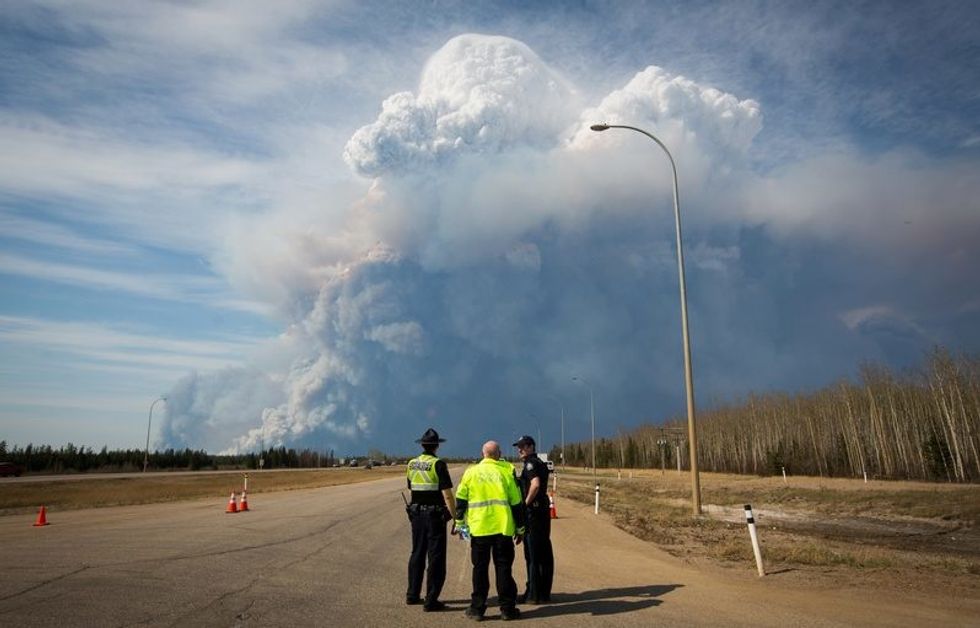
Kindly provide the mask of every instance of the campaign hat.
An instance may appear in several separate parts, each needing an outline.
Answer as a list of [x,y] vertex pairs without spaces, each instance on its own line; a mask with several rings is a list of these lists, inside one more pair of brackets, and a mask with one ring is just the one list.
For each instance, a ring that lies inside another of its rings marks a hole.
[[416,442],[424,445],[431,444],[436,444],[440,443],[445,442],[445,439],[439,437],[438,432],[432,428],[428,428],[421,438],[416,440]]

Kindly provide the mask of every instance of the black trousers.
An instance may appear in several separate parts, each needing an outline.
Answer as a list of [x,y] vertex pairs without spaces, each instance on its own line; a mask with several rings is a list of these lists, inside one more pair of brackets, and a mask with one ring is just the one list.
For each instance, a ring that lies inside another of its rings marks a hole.
[[526,584],[527,597],[531,600],[548,600],[551,594],[554,571],[554,560],[552,546],[550,538],[551,528],[550,510],[546,508],[528,508],[527,513],[526,532],[524,540],[524,554],[527,566],[528,580]]
[[[412,600],[420,598],[423,574],[426,573],[426,591],[425,600],[429,602],[437,601],[442,590],[446,576],[446,550],[447,546],[446,511],[444,507],[421,507],[411,506],[409,512],[412,534],[412,551],[408,565],[408,586],[405,597]],[[426,572],[426,561],[429,567]]]
[[506,611],[512,610],[516,607],[517,587],[512,575],[512,566],[515,555],[515,551],[512,537],[503,535],[471,537],[471,560],[473,567],[471,604],[470,609],[483,615],[486,609],[489,590],[489,565],[492,559],[496,577],[496,589],[501,610]]

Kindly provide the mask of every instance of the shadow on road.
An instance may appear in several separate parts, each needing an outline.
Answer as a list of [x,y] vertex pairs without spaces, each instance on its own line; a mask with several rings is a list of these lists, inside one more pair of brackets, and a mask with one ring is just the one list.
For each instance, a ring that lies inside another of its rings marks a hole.
[[678,584],[599,589],[574,594],[562,593],[553,593],[551,602],[542,606],[522,605],[522,614],[527,617],[548,617],[575,614],[588,614],[600,616],[630,612],[659,605],[661,596],[683,586]]
[[[601,616],[631,612],[659,605],[663,602],[657,598],[685,585],[678,584],[599,589],[577,593],[553,593],[551,602],[538,606],[526,604],[519,606],[523,617],[549,617],[576,614],[586,614]],[[489,598],[488,607],[496,606],[496,598]],[[470,600],[452,600],[451,603],[467,604]]]

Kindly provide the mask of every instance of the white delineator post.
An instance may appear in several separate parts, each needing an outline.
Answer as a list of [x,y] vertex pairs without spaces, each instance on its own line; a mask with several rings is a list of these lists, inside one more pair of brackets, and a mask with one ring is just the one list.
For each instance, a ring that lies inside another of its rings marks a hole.
[[597,515],[599,512],[599,503],[600,495],[599,497],[600,491],[599,485],[600,484],[596,483],[595,488],[595,514]]
[[744,507],[750,536],[757,565],[758,572],[760,577],[764,576],[765,574],[756,528],[752,511],[751,505],[747,504]]
[[785,467],[784,465],[782,468],[782,473],[784,484],[788,483],[787,482],[787,479]]
[[247,492],[248,474],[244,473],[243,493]]

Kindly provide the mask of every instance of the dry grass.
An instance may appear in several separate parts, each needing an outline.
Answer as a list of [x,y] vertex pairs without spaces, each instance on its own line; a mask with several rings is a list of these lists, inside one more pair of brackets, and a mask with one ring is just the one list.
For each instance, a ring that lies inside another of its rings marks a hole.
[[[974,527],[980,521],[980,485],[915,482],[864,481],[840,478],[789,477],[785,484],[781,478],[712,473],[700,473],[702,503],[723,506],[741,507],[745,503],[754,507],[813,512],[835,516],[914,517],[955,521]],[[664,500],[691,501],[690,475],[686,472],[648,470],[632,471],[633,479],[629,477],[630,471],[623,471],[620,480],[616,471],[600,470],[599,479],[603,494],[626,486]],[[590,476],[581,469],[570,469],[564,478],[589,482]]]
[[[602,510],[623,529],[677,556],[707,559],[720,565],[755,565],[741,506],[750,502],[756,512],[789,513],[796,526],[770,516],[759,526],[763,554],[769,570],[820,568],[858,570],[863,572],[915,570],[947,575],[976,575],[980,570],[976,549],[971,547],[973,531],[980,516],[980,487],[973,485],[940,485],[906,482],[873,482],[866,484],[859,480],[808,478],[768,478],[702,473],[702,503],[715,515],[694,517],[690,509],[690,475],[647,470],[622,473],[620,480],[615,471],[600,472]],[[591,474],[571,469],[558,480],[561,496],[589,504],[594,500]],[[927,529],[938,530],[935,547],[930,547],[926,535],[901,535],[901,526],[911,521]],[[962,533],[967,535],[960,553],[948,537]],[[877,537],[876,532],[894,523],[898,532]]]
[[[30,482],[14,482],[0,484],[0,515],[17,514],[35,510],[41,505],[63,510],[180,501],[219,496],[228,497],[232,491],[242,491],[242,472],[216,473],[199,472],[184,474],[152,473],[137,477],[115,477],[97,476],[92,478]],[[404,474],[403,466],[371,468],[372,470],[340,468],[305,470],[249,471],[249,494],[320,487],[360,482]]]

